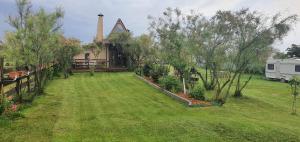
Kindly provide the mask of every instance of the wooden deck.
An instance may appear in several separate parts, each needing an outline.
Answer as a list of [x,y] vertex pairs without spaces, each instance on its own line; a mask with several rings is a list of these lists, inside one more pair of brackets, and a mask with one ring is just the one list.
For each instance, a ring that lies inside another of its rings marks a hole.
[[128,68],[124,67],[107,66],[109,65],[109,61],[108,61],[101,59],[98,60],[94,59],[90,60],[80,59],[75,59],[73,63],[73,66],[72,71],[75,72],[88,72],[90,71],[90,67],[94,67],[95,68],[95,72],[123,72],[128,71]]
[[[124,72],[128,71],[128,68],[99,68],[95,69],[95,72]],[[72,70],[74,73],[89,72],[90,70],[91,69],[85,68],[80,68],[82,69],[77,68],[76,69],[72,69]]]

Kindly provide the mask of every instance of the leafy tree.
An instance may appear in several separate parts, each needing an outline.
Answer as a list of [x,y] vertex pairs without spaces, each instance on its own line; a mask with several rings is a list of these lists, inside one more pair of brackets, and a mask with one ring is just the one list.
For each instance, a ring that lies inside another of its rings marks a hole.
[[133,64],[134,67],[139,69],[141,71],[142,64],[146,62],[145,61],[150,52],[150,48],[152,47],[152,41],[150,36],[146,35],[141,35],[141,36],[134,38],[131,40],[130,45],[128,48],[125,48],[125,52],[129,55],[130,59]]
[[[29,66],[29,62],[30,58],[28,56],[29,54],[27,49],[30,45],[30,42],[27,40],[29,35],[30,30],[29,32],[28,20],[31,15],[32,17],[32,5],[30,1],[28,0],[16,0],[17,10],[17,15],[15,16],[9,16],[8,19],[8,24],[15,29],[15,32],[10,32],[6,33],[4,43],[6,47],[5,51],[8,56],[7,55],[7,60],[9,60],[15,62],[16,69],[23,65]],[[12,48],[13,46],[13,50],[11,50]]]
[[80,52],[80,42],[78,39],[72,38],[66,38],[62,36],[60,38],[60,42],[61,46],[60,47],[55,49],[55,53],[56,59],[59,64],[61,69],[62,69],[65,78],[68,78],[69,74],[71,70],[71,68],[73,61],[73,57]]
[[263,56],[266,51],[269,51],[270,46],[277,40],[281,40],[287,33],[289,31],[292,24],[297,21],[297,15],[293,15],[286,17],[281,18],[280,14],[277,14],[271,18],[267,18],[260,14],[254,11],[254,12],[249,11],[249,9],[243,9],[235,12],[227,11],[220,12],[221,16],[226,18],[226,19],[232,28],[232,32],[234,33],[233,38],[232,47],[230,51],[231,56],[232,68],[233,76],[228,86],[227,92],[224,101],[225,101],[229,94],[229,91],[233,84],[235,79],[237,79],[236,83],[236,87],[235,91],[234,96],[238,97],[242,96],[242,91],[247,85],[253,76],[251,74],[246,81],[242,83],[241,79],[246,70],[250,70],[256,63],[265,62],[260,59],[262,58],[256,58]]
[[[156,18],[150,16],[149,19],[152,21],[150,25],[151,34],[154,38],[154,42],[155,40],[159,45],[160,59],[163,63],[164,64],[168,64],[174,67],[175,70],[180,78],[184,82],[185,78],[184,75],[187,70],[188,62],[186,56],[187,58],[186,45],[186,38],[183,31],[182,22],[183,16],[180,10],[178,9],[167,8],[165,12],[163,12],[163,16],[156,19]],[[183,83],[184,85],[185,87],[185,83]]]
[[296,57],[300,58],[300,45],[292,44],[291,47],[286,49],[287,53],[288,56],[291,57]]
[[288,55],[286,53],[282,52],[276,52],[274,56],[272,57],[275,59],[287,59],[288,57]]
[[231,39],[230,27],[226,24],[225,18],[218,14],[209,19],[206,18],[199,14],[192,13],[186,17],[186,31],[192,52],[191,53],[194,57],[196,62],[198,65],[202,64],[205,69],[204,73],[199,71],[198,73],[203,83],[206,90],[213,90],[217,85],[220,90],[222,88],[219,83],[218,78],[218,71],[224,69],[222,65],[227,61],[226,52],[229,48],[228,44]]
[[17,0],[18,15],[9,17],[9,23],[15,30],[14,32],[10,32],[6,34],[5,40],[5,44],[9,50],[10,56],[14,58],[17,66],[29,66],[33,69],[35,77],[35,91],[37,95],[43,92],[43,88],[47,80],[47,76],[50,70],[47,69],[53,64],[54,58],[54,48],[59,46],[58,38],[59,39],[61,25],[60,20],[63,16],[63,11],[59,8],[53,13],[48,13],[42,8],[36,12],[32,12],[31,7],[31,3],[27,0]]

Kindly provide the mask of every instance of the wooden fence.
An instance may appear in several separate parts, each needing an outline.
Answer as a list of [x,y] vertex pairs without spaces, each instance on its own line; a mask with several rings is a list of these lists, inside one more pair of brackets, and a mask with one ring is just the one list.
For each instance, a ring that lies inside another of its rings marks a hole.
[[[30,92],[33,91],[34,84],[31,83],[34,83],[34,77],[35,71],[23,73],[22,75],[13,79],[10,77],[4,78],[4,59],[2,58],[0,58],[0,95],[3,95],[8,96],[16,94],[19,95],[21,94],[22,89],[26,89],[26,92]],[[45,69],[46,68],[50,68],[54,66],[54,63],[50,65],[50,66],[42,68],[38,71],[41,71]]]
[[16,94],[19,95],[21,94],[21,89],[22,89],[26,88],[26,92],[31,92],[33,90],[33,86],[32,84],[34,81],[34,72],[32,72],[27,75],[19,77],[13,80],[11,79],[1,79],[0,84],[1,85],[0,89],[2,92],[1,94],[8,96]]

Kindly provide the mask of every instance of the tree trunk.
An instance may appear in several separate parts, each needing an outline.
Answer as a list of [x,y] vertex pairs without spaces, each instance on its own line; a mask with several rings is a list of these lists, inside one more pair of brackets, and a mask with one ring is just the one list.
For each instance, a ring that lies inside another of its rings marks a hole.
[[235,91],[234,97],[242,97],[243,93],[242,94],[243,89],[247,86],[251,79],[252,79],[253,75],[250,75],[250,76],[247,81],[242,85],[244,86],[241,86],[241,82],[240,81],[242,74],[241,72],[238,77],[238,79],[237,86],[238,86]]
[[30,75],[29,75],[25,78],[27,78],[27,83],[26,81],[27,85],[27,91],[29,94],[30,90]]
[[185,81],[184,76],[182,80],[183,80],[183,86],[184,94],[187,94],[186,89]]

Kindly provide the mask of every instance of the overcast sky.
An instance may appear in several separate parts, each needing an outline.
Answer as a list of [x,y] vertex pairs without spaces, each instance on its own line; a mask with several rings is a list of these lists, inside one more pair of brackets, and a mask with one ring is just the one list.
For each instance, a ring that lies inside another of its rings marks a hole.
[[[157,17],[168,7],[179,8],[184,12],[188,12],[192,9],[204,14],[206,16],[211,16],[218,10],[237,10],[243,8],[248,8],[262,12],[270,16],[278,12],[281,12],[285,15],[292,14],[296,14],[300,15],[300,0],[31,0],[35,9],[42,7],[49,11],[54,11],[56,7],[60,6],[64,8],[65,14],[63,31],[67,37],[75,37],[86,43],[92,41],[96,34],[97,18],[97,14],[102,13],[104,14],[104,34],[107,35],[111,30],[118,18],[121,18],[128,29],[136,35],[147,32],[149,22],[146,16],[151,15]],[[16,14],[15,0],[0,0],[0,39],[3,38],[5,31],[11,30],[7,22],[7,16]],[[300,44],[300,20],[292,31],[288,35],[283,42],[278,42],[273,46],[283,51],[293,43]]]

